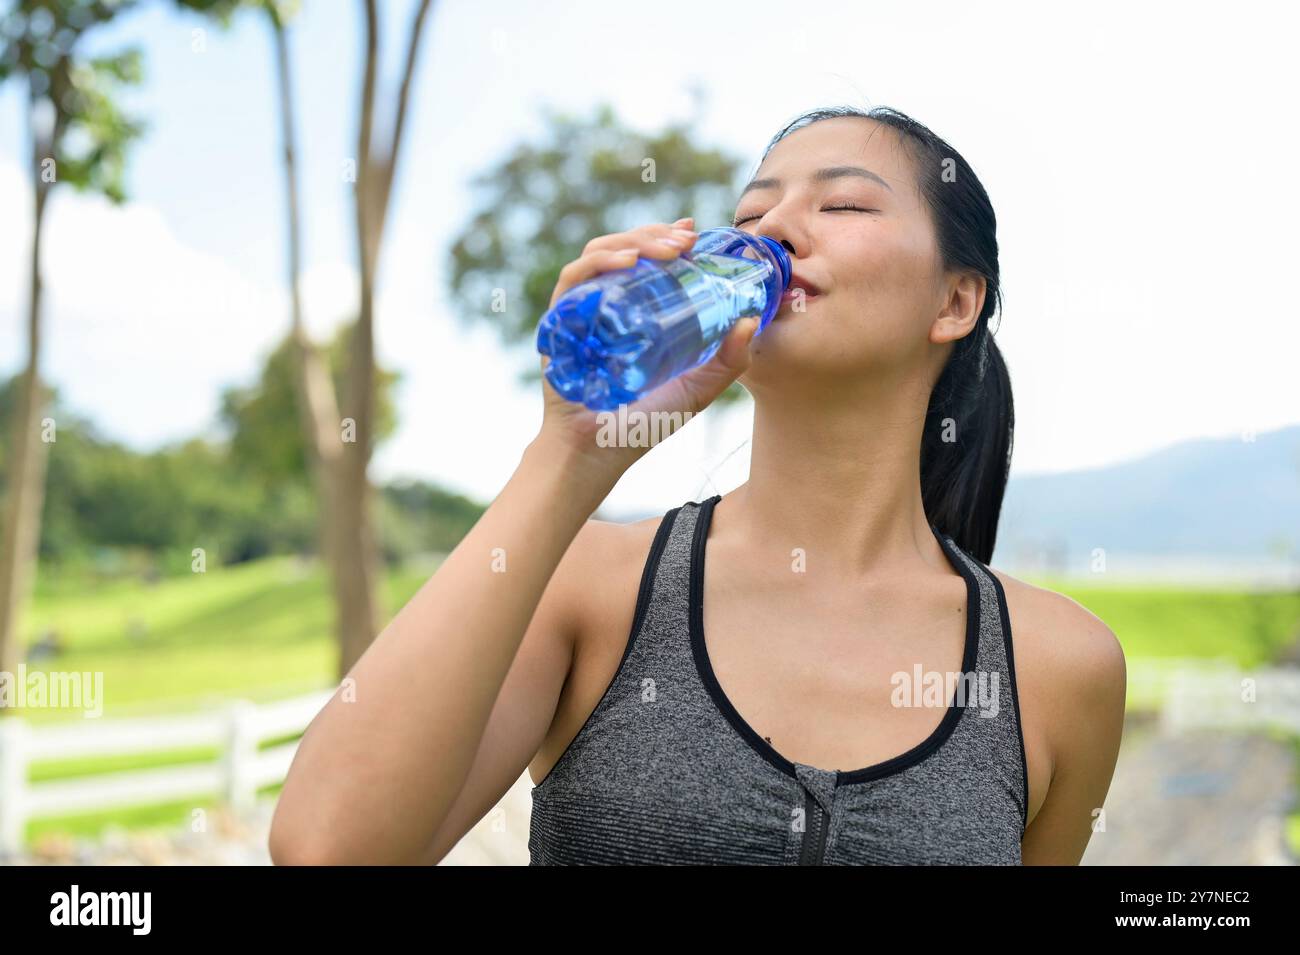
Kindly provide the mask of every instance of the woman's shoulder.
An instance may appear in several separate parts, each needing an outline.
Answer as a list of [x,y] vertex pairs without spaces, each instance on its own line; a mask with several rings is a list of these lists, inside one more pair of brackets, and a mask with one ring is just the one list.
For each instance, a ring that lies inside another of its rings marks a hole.
[[579,589],[581,595],[573,604],[580,608],[576,629],[579,642],[590,645],[592,641],[618,643],[623,615],[629,617],[654,539],[666,515],[660,514],[637,520],[619,521],[590,517],[579,531],[566,554],[568,586]]
[[991,571],[1002,585],[1016,643],[1015,652],[1019,663],[1023,643],[1025,656],[1033,656],[1039,664],[1062,676],[1069,675],[1072,681],[1083,682],[1084,688],[1102,689],[1117,682],[1122,686],[1125,678],[1125,658],[1117,636],[1105,622],[1081,603],[1065,594],[1029,583],[990,566]]
[[1052,753],[1052,767],[1085,755],[1089,748],[1108,750],[1114,742],[1098,732],[1102,726],[1122,726],[1127,681],[1125,656],[1116,634],[1101,618],[1068,595],[1023,581],[1007,573],[990,567],[1003,589],[1008,610],[1018,688],[1028,710],[1037,716]]
[[627,521],[617,521],[594,517],[588,519],[575,539],[574,548],[579,551],[589,566],[622,566],[622,561],[647,551],[667,514],[657,514],[642,519]]
[[620,521],[591,517],[580,531],[577,545],[591,560],[603,563],[613,561],[641,558],[643,563],[656,536],[666,520],[675,512],[692,505],[702,504],[693,500],[641,519]]

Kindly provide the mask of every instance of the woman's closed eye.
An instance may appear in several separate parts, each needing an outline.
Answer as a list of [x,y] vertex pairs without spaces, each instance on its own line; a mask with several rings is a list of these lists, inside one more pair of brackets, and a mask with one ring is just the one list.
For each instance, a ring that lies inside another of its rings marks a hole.
[[[834,206],[826,207],[820,210],[824,212],[843,211],[868,212],[875,212],[879,210],[865,208],[853,205],[838,205]],[[755,214],[736,218],[733,222],[732,227],[738,227],[746,222],[761,218],[763,214]]]

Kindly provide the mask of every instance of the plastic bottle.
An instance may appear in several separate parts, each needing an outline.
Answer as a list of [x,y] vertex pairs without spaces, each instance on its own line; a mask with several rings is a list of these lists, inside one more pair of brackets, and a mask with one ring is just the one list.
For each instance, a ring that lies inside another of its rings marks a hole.
[[790,280],[791,264],[787,253],[777,241],[728,227],[701,231],[693,248],[670,260],[639,258],[633,267],[604,273],[567,291],[539,321],[537,351],[551,358],[544,375],[560,396],[599,412],[631,402],[674,377],[711,359],[732,326],[743,317],[758,316],[760,323],[755,335],[761,334],[774,317]]

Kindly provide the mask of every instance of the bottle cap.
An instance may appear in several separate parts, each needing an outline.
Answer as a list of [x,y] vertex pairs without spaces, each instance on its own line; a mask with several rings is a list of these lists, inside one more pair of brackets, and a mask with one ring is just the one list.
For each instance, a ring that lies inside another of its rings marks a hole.
[[777,241],[766,236],[756,236],[761,240],[771,249],[780,266],[781,271],[782,293],[789,285],[792,273],[792,266],[787,252]]

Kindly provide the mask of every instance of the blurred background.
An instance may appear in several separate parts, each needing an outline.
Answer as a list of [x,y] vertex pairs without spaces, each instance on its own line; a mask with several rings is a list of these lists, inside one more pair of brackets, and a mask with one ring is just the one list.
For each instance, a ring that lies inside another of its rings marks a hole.
[[[992,565],[1075,598],[1111,625],[1128,655],[1130,720],[1105,815],[1084,864],[1293,864],[1300,845],[1300,373],[1300,314],[1283,285],[1295,261],[1300,200],[1287,169],[1300,144],[1293,114],[1297,12],[1269,4],[1087,4],[1056,8],[960,3],[653,5],[395,0],[100,0],[2,0],[0,39],[0,854],[11,863],[266,863],[266,824],[298,736],[356,657],[500,492],[542,419],[533,336],[559,270],[592,236],[693,214],[698,229],[724,224],[769,139],[801,111],[822,105],[895,106],[960,148],[986,185],[997,211],[1006,308],[996,335],[1014,380],[1017,416],[1012,475]],[[624,476],[595,517],[629,522],[735,487],[747,478],[751,403],[739,385]],[[446,863],[527,863],[528,775],[448,856]]]

